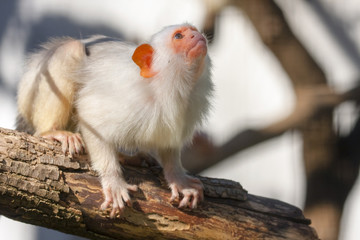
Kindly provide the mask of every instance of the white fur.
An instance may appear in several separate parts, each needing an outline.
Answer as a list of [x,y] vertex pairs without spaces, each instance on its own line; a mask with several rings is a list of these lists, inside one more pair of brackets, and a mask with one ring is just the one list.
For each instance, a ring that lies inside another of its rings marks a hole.
[[19,84],[18,95],[18,105],[19,113],[25,120],[28,124],[35,128],[35,134],[39,135],[56,128],[61,129],[70,128],[71,121],[72,107],[75,91],[75,85],[72,73],[79,68],[79,64],[83,61],[84,50],[82,45],[79,41],[68,38],[62,38],[60,39],[54,39],[43,45],[39,51],[30,55],[28,61],[25,72]]
[[203,120],[209,108],[209,100],[212,90],[212,84],[210,80],[210,58],[206,59],[206,69],[200,79],[192,79],[194,75],[189,67],[185,65],[182,59],[178,59],[169,52],[161,51],[154,42],[158,44],[158,39],[169,33],[171,29],[167,28],[161,32],[159,36],[155,35],[150,43],[155,49],[155,54],[153,68],[160,72],[152,79],[145,79],[139,75],[139,67],[130,59],[137,46],[116,41],[107,41],[94,45],[90,50],[90,55],[85,62],[79,74],[79,82],[83,85],[78,94],[77,107],[79,116],[107,141],[115,143],[119,147],[126,149],[138,148],[142,149],[181,148],[184,143],[190,140],[195,129]]

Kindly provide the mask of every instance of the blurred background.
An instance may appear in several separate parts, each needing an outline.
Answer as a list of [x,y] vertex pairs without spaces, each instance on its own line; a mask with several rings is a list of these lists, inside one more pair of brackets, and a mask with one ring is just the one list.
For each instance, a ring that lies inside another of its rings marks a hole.
[[[16,114],[16,88],[22,72],[27,53],[36,50],[39,44],[51,37],[68,36],[83,38],[93,34],[103,34],[139,43],[147,40],[151,35],[167,25],[188,22],[203,30],[210,40],[210,55],[213,61],[213,78],[216,88],[212,112],[208,122],[194,140],[194,146],[184,151],[183,162],[189,171],[212,177],[232,179],[239,182],[252,194],[278,199],[300,207],[311,221],[321,239],[359,239],[360,204],[360,186],[358,178],[360,157],[360,127],[358,110],[360,69],[360,6],[358,0],[305,0],[301,1],[281,0],[172,0],[92,0],[3,0],[0,4],[0,127],[14,129]],[[76,239],[80,238],[17,222],[0,216],[0,229],[2,238],[15,240]]]

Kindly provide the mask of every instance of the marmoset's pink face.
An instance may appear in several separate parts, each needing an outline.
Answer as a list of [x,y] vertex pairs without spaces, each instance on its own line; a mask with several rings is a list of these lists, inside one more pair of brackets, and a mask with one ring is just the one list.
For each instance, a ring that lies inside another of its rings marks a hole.
[[205,57],[207,53],[207,40],[196,28],[190,25],[183,25],[181,26],[171,26],[170,28],[166,28],[162,31],[155,35],[151,43],[153,45],[147,44],[143,44],[136,48],[132,57],[133,61],[140,67],[140,75],[146,78],[150,78],[156,75],[159,71],[152,68],[154,54],[156,54],[167,61],[175,56],[180,56],[184,64],[194,66],[201,72]]
[[183,26],[175,29],[172,35],[172,42],[171,40],[172,48],[178,54],[182,52],[189,62],[193,60],[200,57],[204,57],[207,52],[207,43],[205,38],[195,27],[191,26]]

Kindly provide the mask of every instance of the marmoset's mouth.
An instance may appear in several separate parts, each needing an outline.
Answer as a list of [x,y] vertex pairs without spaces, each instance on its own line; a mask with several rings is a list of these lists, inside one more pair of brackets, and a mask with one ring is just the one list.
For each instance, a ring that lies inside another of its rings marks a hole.
[[188,54],[187,52],[187,57],[192,58],[196,58],[200,56],[204,56],[207,52],[207,45],[206,40],[202,35],[198,35],[194,37],[198,38],[194,40],[192,45],[189,49]]

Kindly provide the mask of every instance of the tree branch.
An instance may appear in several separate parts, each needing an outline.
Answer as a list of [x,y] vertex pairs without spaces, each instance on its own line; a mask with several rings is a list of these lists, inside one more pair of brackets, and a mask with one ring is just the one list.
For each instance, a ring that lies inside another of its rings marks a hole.
[[180,210],[169,203],[170,194],[160,168],[156,167],[143,168],[125,167],[126,180],[139,186],[139,191],[132,196],[133,206],[127,207],[121,218],[113,219],[108,219],[108,213],[99,211],[98,207],[103,200],[100,184],[97,177],[90,167],[86,156],[78,156],[72,159],[62,153],[60,145],[47,140],[10,130],[0,128],[0,214],[16,220],[58,230],[64,232],[93,239],[240,239],[317,239],[315,231],[307,225],[311,222],[306,219],[298,208],[276,200],[250,195],[236,182],[220,179],[201,178],[205,187],[205,201],[195,210]]
[[261,129],[247,129],[238,133],[226,142],[220,146],[215,146],[208,137],[201,135],[194,139],[194,145],[183,153],[183,159],[184,165],[191,173],[198,173],[208,168],[241,151],[275,137],[279,136],[288,131],[297,129],[302,127],[321,112],[327,109],[333,109],[338,105],[346,101],[359,101],[360,85],[346,92],[342,93],[336,93],[329,87],[325,85],[318,85],[311,88],[307,87],[302,88],[298,87],[296,90],[297,101],[293,111],[287,116]]

